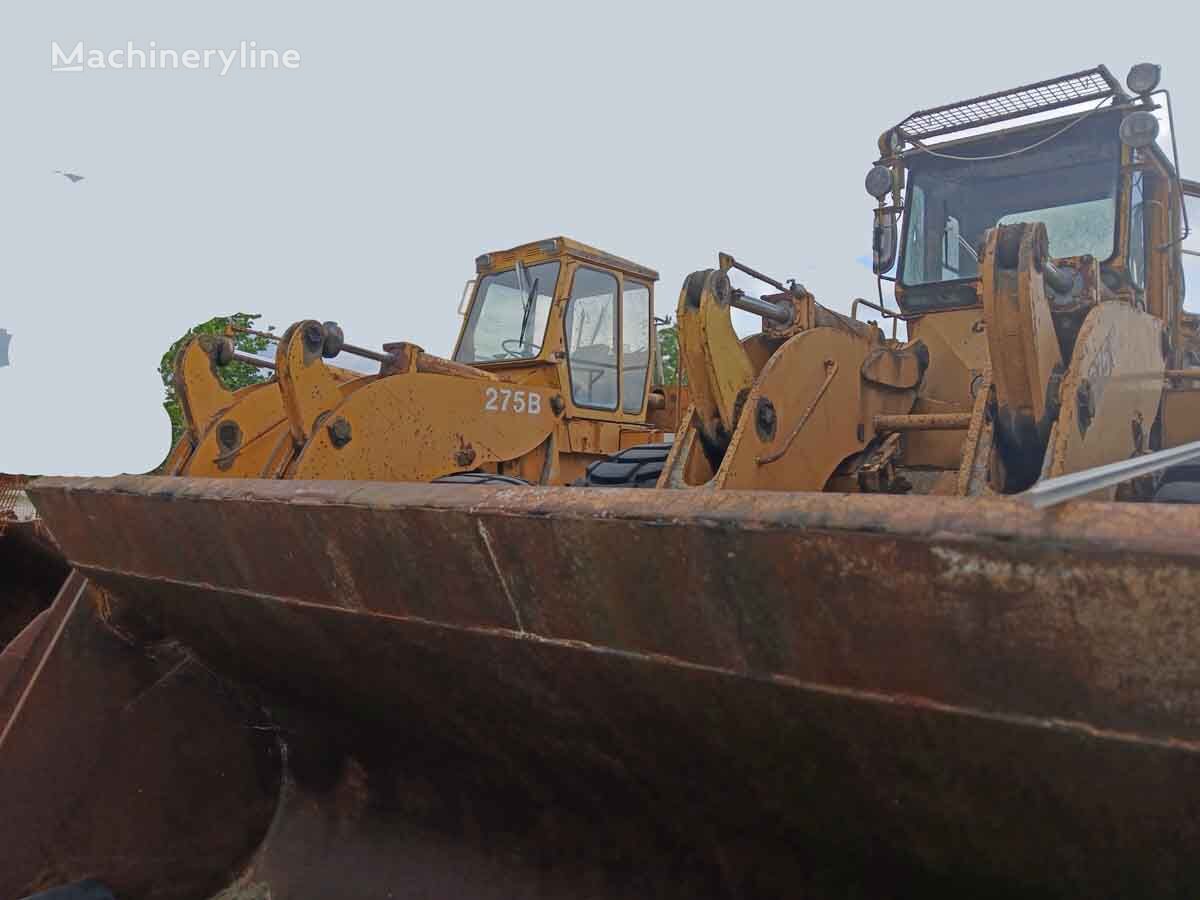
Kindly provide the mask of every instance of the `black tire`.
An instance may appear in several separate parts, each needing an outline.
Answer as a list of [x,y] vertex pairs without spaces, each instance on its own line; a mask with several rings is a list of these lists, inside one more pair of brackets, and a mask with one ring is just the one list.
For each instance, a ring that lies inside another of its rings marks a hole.
[[1170,483],[1179,482],[1200,482],[1200,464],[1192,462],[1173,466],[1164,471],[1160,487]]
[[1154,502],[1159,503],[1188,504],[1200,504],[1200,465],[1188,463],[1172,467],[1164,472],[1163,478],[1154,496]]
[[584,476],[574,482],[575,486],[654,488],[663,470],[672,445],[668,443],[641,444],[625,450],[589,465]]
[[1188,481],[1172,481],[1159,487],[1154,497],[1154,503],[1191,504],[1200,504],[1200,482]]
[[439,484],[496,485],[511,485],[529,486],[530,482],[516,477],[499,474],[482,472],[465,472],[452,474],[435,479],[430,483]]

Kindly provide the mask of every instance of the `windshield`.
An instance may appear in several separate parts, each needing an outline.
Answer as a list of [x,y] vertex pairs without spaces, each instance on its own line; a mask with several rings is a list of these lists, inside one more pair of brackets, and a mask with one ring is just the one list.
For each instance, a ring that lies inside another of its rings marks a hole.
[[480,281],[464,332],[455,356],[458,361],[469,363],[533,358],[540,353],[560,267],[559,262],[555,261],[486,275]]
[[[1109,116],[1094,116],[1034,149],[997,159],[962,161],[923,155],[913,156],[901,281],[908,287],[974,277],[978,274],[978,258],[985,230],[1000,224],[1040,221],[1047,226],[1050,255],[1058,258],[1087,255],[1106,261],[1114,253],[1120,150],[1115,121]],[[1004,155],[1034,144],[1062,128],[1061,121],[1050,128],[1005,135],[994,135],[947,150],[955,155],[977,157]]]

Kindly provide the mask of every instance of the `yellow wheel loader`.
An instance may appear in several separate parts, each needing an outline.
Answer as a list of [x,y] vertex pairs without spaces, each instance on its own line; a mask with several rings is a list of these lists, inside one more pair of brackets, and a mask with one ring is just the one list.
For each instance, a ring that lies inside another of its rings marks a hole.
[[[1200,891],[1200,508],[1193,504],[1200,390],[1195,321],[1182,311],[1190,184],[1155,143],[1156,116],[1170,112],[1154,66],[1136,66],[1124,86],[1102,67],[914,113],[885,134],[866,186],[876,200],[872,254],[879,279],[893,278],[897,308],[857,300],[848,317],[728,256],[684,281],[677,314],[689,399],[677,425],[652,420],[638,345],[623,331],[625,282],[652,284],[651,275],[572,245],[483,258],[460,343],[448,361],[403,344],[384,349],[378,375],[345,376],[322,361],[348,351],[336,326],[302,321],[279,340],[272,388],[192,405],[173,477],[41,478],[28,491],[73,569],[14,675],[0,687],[0,893],[109,889],[123,897],[1180,897]],[[740,341],[729,323],[730,307],[762,315],[763,332]],[[194,352],[195,386],[230,349],[218,341]],[[508,314],[491,319],[489,276],[505,283]],[[773,286],[764,297],[733,289],[733,269]],[[492,486],[421,483],[445,478],[511,479]]]
[[[1020,493],[1044,481],[1194,440],[1199,420],[1184,294],[1181,241],[1187,230],[1185,198],[1200,191],[1178,178],[1171,160],[1155,145],[1157,104],[1148,95],[1109,104],[1116,82],[1101,68],[995,97],[914,114],[880,138],[881,159],[867,176],[867,189],[877,198],[874,267],[881,280],[891,269],[898,311],[857,299],[854,304],[906,325],[906,341],[887,337],[878,326],[825,309],[799,284],[785,286],[722,253],[718,268],[689,275],[678,304],[679,341],[693,401],[661,486],[977,496]],[[1035,108],[1091,101],[1092,107],[1063,118],[931,145],[926,141],[972,128],[981,108],[1010,119],[1024,98],[1043,98]],[[732,329],[729,310],[736,307],[762,315],[763,331],[742,343]],[[732,289],[728,272],[737,269],[775,286],[777,293],[757,297]],[[1153,491],[1160,480],[1146,477],[1124,483],[1124,492]],[[1091,499],[1113,499],[1119,483],[1098,484]]]
[[[168,474],[213,477],[512,483],[566,484],[582,476],[588,464],[623,449],[661,441],[679,417],[679,388],[654,383],[655,340],[652,297],[656,271],[561,236],[478,257],[460,336],[452,359],[439,358],[408,342],[387,344],[381,352],[347,344],[337,323],[308,320],[295,324],[277,339],[274,362],[236,353],[230,337],[196,336],[180,350],[173,376],[187,427],[165,467]],[[233,393],[222,386],[217,370],[235,359],[274,370],[274,378]],[[379,365],[378,374],[366,375],[325,363],[343,354],[364,358]]]

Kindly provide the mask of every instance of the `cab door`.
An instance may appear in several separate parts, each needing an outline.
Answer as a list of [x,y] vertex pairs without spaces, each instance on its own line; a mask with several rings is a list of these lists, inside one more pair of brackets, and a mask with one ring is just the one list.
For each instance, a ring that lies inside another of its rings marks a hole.
[[569,397],[578,417],[623,422],[644,420],[652,353],[652,303],[651,286],[648,282],[620,272],[583,262],[573,264],[564,318],[563,332]]
[[[1169,254],[1168,265],[1177,272],[1174,281],[1176,292],[1172,310],[1175,353],[1169,364],[1184,372],[1200,368],[1200,183],[1183,180],[1183,206],[1174,206],[1168,228],[1173,238],[1164,248]],[[1168,378],[1162,401],[1162,423],[1161,446],[1167,448],[1200,440],[1200,379],[1187,377]]]

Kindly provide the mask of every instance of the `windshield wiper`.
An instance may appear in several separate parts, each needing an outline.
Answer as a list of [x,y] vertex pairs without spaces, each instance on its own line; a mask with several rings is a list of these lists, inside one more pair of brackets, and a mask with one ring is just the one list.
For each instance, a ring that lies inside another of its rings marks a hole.
[[519,339],[522,346],[533,347],[532,341],[527,338],[526,335],[534,305],[539,279],[535,277],[524,302],[523,314],[519,336]]

